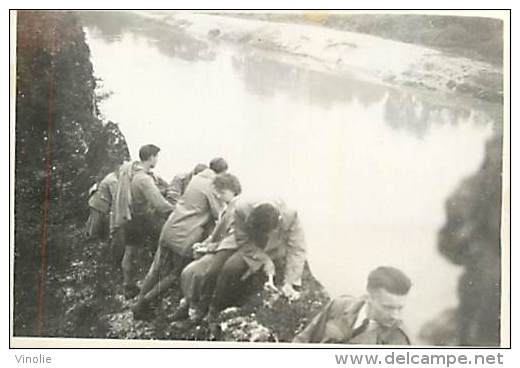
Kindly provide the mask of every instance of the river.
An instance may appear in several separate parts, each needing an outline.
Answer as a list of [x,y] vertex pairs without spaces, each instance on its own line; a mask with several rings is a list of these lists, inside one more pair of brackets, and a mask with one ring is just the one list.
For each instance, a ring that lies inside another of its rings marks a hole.
[[460,103],[430,94],[307,69],[284,61],[284,56],[253,48],[200,40],[152,21],[144,21],[133,15],[116,14],[85,16],[84,23],[96,76],[102,80],[102,90],[112,94],[99,105],[104,118],[119,123],[135,160],[140,145],[153,143],[162,148],[156,172],[169,181],[175,174],[189,171],[198,162],[207,163],[212,157],[223,156],[229,163],[231,172],[240,178],[245,196],[280,196],[297,209],[302,220],[309,250],[309,262],[313,272],[331,295],[364,293],[367,273],[380,264],[400,266],[414,281],[403,319],[416,339],[421,326],[442,311],[457,305],[457,281],[462,269],[449,263],[437,252],[437,233],[445,220],[444,203],[462,179],[475,172],[483,161],[485,140],[492,134],[493,115],[477,101]]

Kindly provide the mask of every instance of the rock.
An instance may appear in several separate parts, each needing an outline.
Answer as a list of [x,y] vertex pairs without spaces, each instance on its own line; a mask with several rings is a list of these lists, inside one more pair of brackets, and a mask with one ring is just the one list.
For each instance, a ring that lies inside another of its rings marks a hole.
[[[323,288],[306,267],[304,271],[301,298],[297,301],[291,302],[279,294],[263,290],[250,296],[241,306],[234,306],[222,311],[217,322],[222,330],[218,338],[219,341],[275,342],[291,342],[295,335],[306,326],[308,322],[323,306],[329,299]],[[159,321],[159,315],[154,324],[168,330],[164,338],[179,340],[211,340],[211,335],[206,321],[185,330],[181,331],[170,328],[172,321],[165,320]]]
[[262,325],[256,320],[254,315],[252,316],[240,316],[231,318],[220,324],[222,332],[221,340],[226,341],[251,342],[277,342],[278,340],[272,330]]
[[221,32],[219,29],[210,29],[212,30],[208,31],[208,36],[215,38],[218,38],[216,37],[220,36]]
[[319,312],[329,298],[322,286],[313,276],[306,266],[303,277],[303,285],[300,299],[292,302],[281,295],[266,291],[259,292],[250,297],[244,305],[230,313],[224,314],[222,323],[226,324],[227,331],[225,335],[225,339],[242,338],[254,338],[258,341],[270,341],[291,342],[295,335],[305,327],[311,318]]
[[457,85],[457,84],[454,80],[450,79],[446,84],[446,85],[450,90],[454,90]]

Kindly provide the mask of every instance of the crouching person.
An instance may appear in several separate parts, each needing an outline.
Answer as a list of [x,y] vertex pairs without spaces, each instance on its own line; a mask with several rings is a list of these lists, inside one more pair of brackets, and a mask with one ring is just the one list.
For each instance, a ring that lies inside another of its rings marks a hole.
[[303,331],[294,338],[293,342],[304,343],[337,343],[375,345],[410,345],[410,341],[402,326],[401,317],[402,310],[405,305],[407,295],[411,287],[411,280],[401,271],[392,267],[378,267],[369,274],[367,285],[367,295],[360,298],[356,298],[348,296],[343,296],[330,301],[325,307],[310,323]]
[[281,200],[267,202],[256,202],[246,201],[237,205],[235,212],[233,228],[234,232],[233,236],[226,238],[222,243],[233,242],[237,250],[224,263],[219,273],[216,283],[208,314],[208,321],[213,333],[218,333],[216,321],[221,311],[229,306],[237,304],[247,294],[257,291],[262,285],[257,279],[267,280],[267,285],[273,288],[274,264],[286,264],[283,272],[284,278],[282,282],[281,291],[289,300],[297,300],[301,294],[295,289],[301,287],[301,279],[306,258],[306,250],[304,236],[296,211],[291,209]]
[[191,262],[181,273],[181,287],[183,294],[179,307],[174,316],[174,320],[185,321],[177,324],[177,327],[186,328],[201,321],[207,312],[209,302],[220,270],[225,262],[235,251],[235,242],[222,242],[225,238],[232,236],[234,213],[238,197],[241,192],[240,181],[233,175],[224,173],[217,176],[212,183],[220,200],[226,205],[220,214],[214,229],[208,238],[201,243],[194,244],[193,249],[195,261]]

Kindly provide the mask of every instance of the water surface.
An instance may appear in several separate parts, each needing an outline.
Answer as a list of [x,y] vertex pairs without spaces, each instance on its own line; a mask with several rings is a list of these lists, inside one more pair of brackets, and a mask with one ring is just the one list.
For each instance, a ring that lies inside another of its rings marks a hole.
[[485,141],[492,131],[492,116],[479,103],[458,103],[416,91],[389,87],[305,69],[282,61],[282,56],[253,49],[200,41],[164,26],[129,15],[88,17],[85,28],[96,76],[102,79],[103,89],[114,93],[100,105],[105,118],[120,124],[134,160],[141,144],[154,143],[162,148],[156,171],[168,181],[177,173],[189,171],[198,162],[207,162],[215,156],[226,157],[232,172],[241,180],[245,196],[279,196],[298,209],[306,234],[311,269],[331,295],[364,293],[367,272],[381,264],[399,266],[412,278],[414,284],[404,318],[415,337],[423,324],[445,309],[457,305],[457,279],[462,270],[446,261],[437,251],[437,232],[445,221],[444,202],[461,180],[475,172],[483,160]]

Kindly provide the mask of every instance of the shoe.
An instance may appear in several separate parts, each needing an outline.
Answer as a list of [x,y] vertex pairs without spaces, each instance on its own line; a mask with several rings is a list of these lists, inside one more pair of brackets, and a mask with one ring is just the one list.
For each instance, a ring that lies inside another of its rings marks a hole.
[[156,311],[150,303],[143,301],[137,303],[131,308],[133,315],[134,320],[139,320],[148,321],[154,319],[156,315]]
[[209,334],[209,340],[212,341],[216,341],[220,339],[222,332],[222,330],[220,326],[220,323],[216,322],[211,322],[208,324]]
[[188,312],[189,318],[193,320],[199,320],[197,321],[203,320],[208,313],[208,307],[200,303],[193,303],[189,309]]
[[214,308],[210,307],[208,313],[206,317],[206,320],[208,324],[209,334],[209,340],[212,341],[216,341],[220,339],[222,332],[222,330],[218,321],[218,318],[220,313],[216,310]]
[[188,319],[189,315],[189,305],[187,304],[181,304],[177,309],[173,315],[172,318],[172,320],[177,321],[182,321]]
[[139,286],[138,288],[135,284],[133,285],[125,285],[124,288],[124,296],[126,300],[129,300],[134,298],[138,295],[140,291]]

